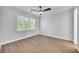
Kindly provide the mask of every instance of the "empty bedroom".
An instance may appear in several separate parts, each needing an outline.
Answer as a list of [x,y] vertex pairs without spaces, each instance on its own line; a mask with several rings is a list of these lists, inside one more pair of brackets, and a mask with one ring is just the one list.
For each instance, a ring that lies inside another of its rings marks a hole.
[[0,53],[78,53],[78,48],[79,44],[77,36],[78,36],[77,33],[77,22],[79,10],[78,11],[79,7],[69,6],[0,6]]

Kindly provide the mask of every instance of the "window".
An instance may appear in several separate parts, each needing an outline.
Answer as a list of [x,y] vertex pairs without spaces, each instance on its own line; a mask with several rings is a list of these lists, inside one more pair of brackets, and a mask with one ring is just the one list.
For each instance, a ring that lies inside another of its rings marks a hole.
[[35,23],[35,19],[31,18],[29,18],[28,23],[28,29],[31,30],[35,30],[35,26],[36,28]]
[[22,16],[18,15],[17,18],[17,31],[22,31],[31,30],[35,30],[36,26],[36,22],[35,19]]

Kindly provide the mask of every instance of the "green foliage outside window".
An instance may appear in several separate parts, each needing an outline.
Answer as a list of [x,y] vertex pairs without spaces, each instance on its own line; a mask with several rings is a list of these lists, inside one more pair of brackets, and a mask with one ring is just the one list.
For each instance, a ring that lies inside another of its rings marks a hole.
[[31,30],[35,30],[35,26],[36,28],[35,24],[36,25],[35,23],[35,19],[31,18],[29,18],[22,16],[18,15],[17,18],[17,31],[22,31]]

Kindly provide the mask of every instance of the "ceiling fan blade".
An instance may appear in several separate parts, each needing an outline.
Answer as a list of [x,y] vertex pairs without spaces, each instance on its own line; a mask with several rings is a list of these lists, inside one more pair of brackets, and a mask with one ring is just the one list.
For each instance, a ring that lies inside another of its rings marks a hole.
[[46,8],[48,9],[44,9],[43,11],[48,11],[52,9],[50,8]]
[[31,9],[33,11],[39,12],[39,10]]

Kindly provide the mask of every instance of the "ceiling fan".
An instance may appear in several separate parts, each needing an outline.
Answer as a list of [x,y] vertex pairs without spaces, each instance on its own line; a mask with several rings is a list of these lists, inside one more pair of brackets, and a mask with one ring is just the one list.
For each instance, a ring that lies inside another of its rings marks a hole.
[[33,11],[40,13],[41,16],[43,12],[50,11],[51,9],[52,8],[47,8],[42,10],[42,6],[39,6],[39,10],[33,9],[30,10]]

